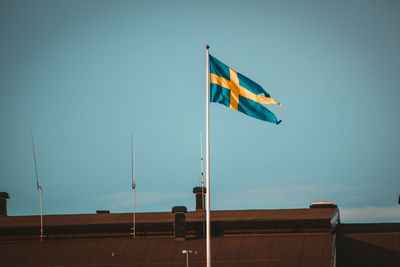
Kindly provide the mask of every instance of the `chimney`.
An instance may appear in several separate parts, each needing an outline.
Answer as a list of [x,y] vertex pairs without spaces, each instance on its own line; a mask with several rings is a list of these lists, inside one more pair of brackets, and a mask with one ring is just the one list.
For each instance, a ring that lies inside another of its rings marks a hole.
[[9,199],[9,194],[6,192],[0,192],[0,216],[7,216],[7,199]]
[[180,241],[184,241],[186,237],[186,220],[185,213],[187,213],[187,208],[184,206],[174,206],[172,209],[172,213],[175,213],[174,230],[174,232],[175,240]]
[[193,190],[194,195],[195,193],[196,199],[196,211],[201,211],[205,210],[205,198],[206,188],[204,187],[194,187]]

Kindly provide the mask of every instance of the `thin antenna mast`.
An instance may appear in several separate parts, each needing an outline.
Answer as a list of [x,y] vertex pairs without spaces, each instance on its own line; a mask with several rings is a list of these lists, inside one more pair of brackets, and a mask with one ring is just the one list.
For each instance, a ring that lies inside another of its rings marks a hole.
[[[202,136],[202,132],[200,132],[200,144],[201,150],[200,148],[201,154],[201,159],[200,157],[201,163],[201,187],[202,193],[201,198],[202,196],[202,203],[203,211],[205,207],[204,186],[204,178],[203,161],[203,153]],[[206,230],[205,227],[206,227],[205,223],[204,212],[203,213],[203,233],[204,235]]]
[[136,221],[135,206],[135,186],[136,188],[135,181],[135,136],[132,131],[131,134],[131,153],[132,165],[131,163],[132,169],[132,181],[133,199],[133,223],[132,232],[131,234],[134,238],[136,235],[136,230],[135,225]]
[[201,163],[201,185],[203,189],[204,186],[204,177],[203,162],[203,152],[202,148],[203,150],[202,143],[202,132],[200,132],[200,138],[201,154],[201,159],[200,157]]
[[35,173],[37,185],[37,190],[40,190],[41,211],[41,230],[40,239],[41,243],[43,242],[43,238],[45,237],[43,234],[43,189],[39,184],[38,176],[36,159],[36,155],[34,146],[33,135],[31,130],[31,136],[33,153],[34,161]]

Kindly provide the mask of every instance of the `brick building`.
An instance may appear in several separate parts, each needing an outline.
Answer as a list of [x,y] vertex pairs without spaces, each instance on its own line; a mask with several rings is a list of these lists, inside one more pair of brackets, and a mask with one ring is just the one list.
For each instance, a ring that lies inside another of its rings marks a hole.
[[[40,216],[7,216],[6,205],[7,193],[0,193],[0,204],[2,215],[0,215],[0,266],[147,266],[186,266],[186,255],[182,254],[182,250],[191,250],[189,257],[190,266],[205,266],[204,212],[201,197],[198,197],[199,190],[193,190],[197,195],[196,211],[187,211],[185,207],[173,207],[171,212],[136,213],[136,227],[135,236],[132,235],[132,213],[113,214],[106,211],[99,211],[95,214],[45,215],[43,221],[45,238],[40,242]],[[338,207],[330,203],[316,203],[305,209],[265,210],[224,210],[211,212],[212,246],[212,266],[305,266],[309,267],[354,266],[400,266],[400,223],[388,224],[341,224]]]

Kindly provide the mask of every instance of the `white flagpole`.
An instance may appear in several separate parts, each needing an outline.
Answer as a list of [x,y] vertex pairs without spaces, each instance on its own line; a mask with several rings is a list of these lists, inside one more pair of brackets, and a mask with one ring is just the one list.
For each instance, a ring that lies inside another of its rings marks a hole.
[[206,213],[206,247],[207,263],[207,267],[211,267],[211,237],[210,216],[210,197],[211,193],[210,186],[210,147],[209,114],[209,101],[210,97],[209,84],[209,45],[206,45],[206,188],[207,192]]

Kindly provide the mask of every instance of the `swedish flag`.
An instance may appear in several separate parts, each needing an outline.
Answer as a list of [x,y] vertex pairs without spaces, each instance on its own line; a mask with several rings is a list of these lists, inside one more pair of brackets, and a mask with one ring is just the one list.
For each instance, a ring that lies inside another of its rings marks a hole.
[[253,81],[224,64],[213,56],[209,55],[210,73],[210,101],[222,104],[230,108],[241,112],[247,115],[261,120],[278,124],[282,121],[278,121],[275,115],[261,104],[276,104],[280,106],[282,105],[272,98],[270,96],[262,87]]

